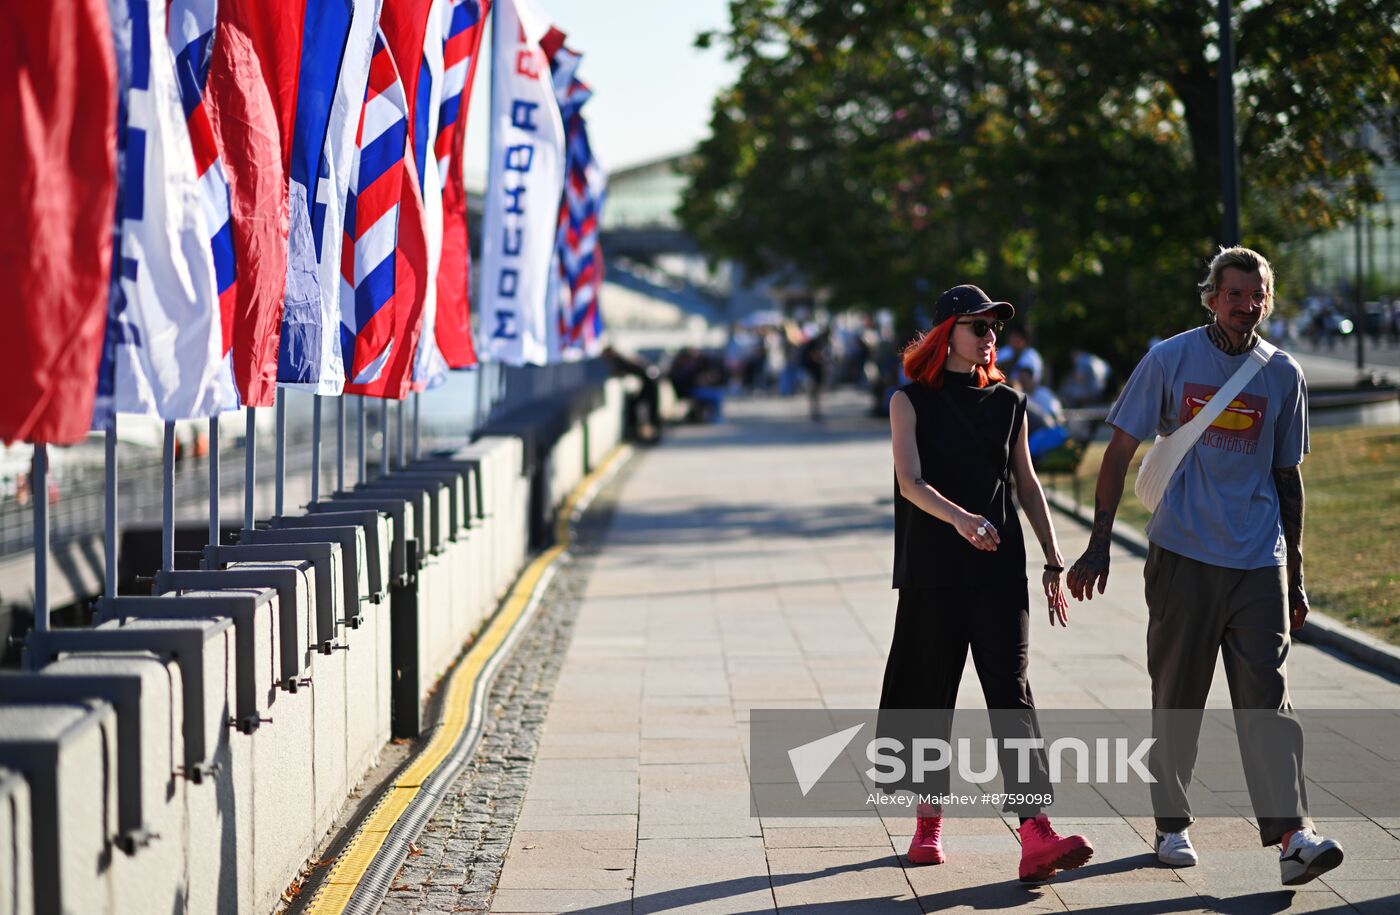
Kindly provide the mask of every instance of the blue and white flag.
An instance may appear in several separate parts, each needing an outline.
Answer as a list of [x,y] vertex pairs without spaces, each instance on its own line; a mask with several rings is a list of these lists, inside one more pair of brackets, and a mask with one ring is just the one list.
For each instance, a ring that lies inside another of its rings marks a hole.
[[412,376],[414,390],[437,388],[447,380],[448,367],[436,340],[437,275],[442,253],[443,225],[442,178],[437,157],[433,155],[428,139],[437,136],[444,90],[444,47],[453,12],[452,0],[433,0],[427,21],[420,74],[417,86],[418,101],[415,109],[420,135],[414,135],[420,150],[416,155],[424,206],[429,271],[422,325]]
[[549,289],[557,223],[564,178],[564,131],[545,52],[540,43],[549,30],[549,22],[533,0],[502,0],[495,7],[493,30],[493,65],[490,162],[483,224],[480,316],[488,357],[511,365],[544,364],[549,360]]
[[114,280],[94,411],[94,428],[109,428],[113,412],[137,413],[172,420],[211,416],[230,406],[221,380],[222,332],[210,227],[189,130],[176,78],[176,62],[166,35],[166,0],[109,0],[119,79],[118,138],[120,164]]
[[326,395],[341,394],[346,382],[340,335],[340,268],[345,208],[355,150],[355,137],[367,84],[381,0],[304,0],[304,20],[289,185],[289,251],[278,373],[279,385]]

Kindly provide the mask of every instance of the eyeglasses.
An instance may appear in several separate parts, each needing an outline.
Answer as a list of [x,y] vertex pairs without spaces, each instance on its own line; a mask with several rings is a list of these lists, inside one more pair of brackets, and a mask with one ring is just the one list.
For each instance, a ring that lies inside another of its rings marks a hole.
[[992,321],[988,321],[984,319],[978,319],[971,321],[962,321],[956,322],[960,325],[970,327],[974,335],[979,338],[985,337],[989,330],[1000,337],[1005,329],[1005,322],[1000,320]]
[[[1224,290],[1224,296],[1227,303],[1233,306],[1243,305],[1246,300],[1246,294],[1244,290],[1231,288]],[[1261,290],[1250,293],[1247,297],[1249,301],[1256,305],[1263,305],[1269,300],[1269,294]]]

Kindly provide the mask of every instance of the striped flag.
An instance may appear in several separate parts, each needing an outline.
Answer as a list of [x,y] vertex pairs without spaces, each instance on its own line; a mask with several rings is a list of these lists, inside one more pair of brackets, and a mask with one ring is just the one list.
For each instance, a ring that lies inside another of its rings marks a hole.
[[598,354],[601,350],[602,321],[598,298],[603,273],[602,250],[599,242],[600,220],[606,185],[605,173],[593,154],[581,110],[593,92],[576,77],[581,55],[563,46],[563,34],[552,33],[544,44],[551,56],[554,85],[564,123],[566,172],[557,233],[554,284],[556,304],[558,351],[564,358],[575,359]]
[[393,269],[395,277],[393,299],[392,346],[382,371],[372,383],[356,386],[351,392],[398,399],[406,396],[410,388],[430,282],[430,267],[423,185],[425,174],[415,165],[414,144],[418,94],[422,88],[423,54],[431,10],[437,0],[393,0],[382,7],[379,31],[388,63],[394,75],[405,118],[406,148],[402,149],[401,187],[398,195],[397,240]]
[[[169,420],[211,416],[228,406],[220,379],[222,336],[215,262],[206,207],[212,204],[200,179],[185,106],[176,79],[176,63],[166,36],[164,0],[110,0],[119,84],[118,109],[119,200],[117,238],[118,252],[93,419],[95,428],[109,428],[114,412],[132,412]],[[210,145],[200,148],[208,172]]]
[[452,0],[447,12],[449,19],[445,30],[443,91],[434,146],[442,187],[443,226],[440,258],[437,275],[437,308],[435,334],[437,345],[449,368],[463,368],[476,364],[477,358],[472,338],[469,294],[470,270],[467,201],[463,160],[469,102],[484,31],[484,21],[490,10],[490,0]]
[[344,207],[354,152],[355,132],[364,97],[379,9],[377,0],[362,0],[352,6],[345,0],[305,0],[289,179],[289,237],[288,266],[279,353],[278,381],[282,385],[322,394],[340,394],[344,384],[340,326],[340,246],[343,235]]
[[408,107],[400,75],[382,29],[376,37],[357,140],[357,149],[346,206],[345,235],[342,246],[341,321],[342,348],[348,377],[346,392],[399,399],[406,395],[414,343],[414,321],[420,315],[424,281],[407,249],[423,243],[421,201],[417,194],[416,175],[408,143]]
[[342,243],[341,346],[349,385],[367,385],[379,380],[394,345],[394,299],[396,291],[396,250],[407,128],[407,111],[397,73],[381,32],[376,35],[351,176],[351,189],[347,198],[344,239]]
[[116,194],[116,77],[110,20],[104,0],[74,0],[65,3],[21,2],[6,4],[5,27],[0,32],[0,131],[7,141],[0,145],[0,280],[7,297],[3,312],[5,331],[0,337],[0,440],[69,445],[85,438],[90,427],[95,390],[92,381],[100,359],[110,286]]
[[420,333],[413,368],[412,389],[419,391],[439,386],[446,381],[448,367],[439,349],[435,336],[437,301],[436,277],[440,259],[443,222],[441,177],[434,152],[427,148],[427,139],[437,135],[444,82],[444,54],[446,27],[450,24],[446,17],[451,8],[451,0],[432,0],[424,35],[416,102],[413,107],[416,122],[414,130],[415,156],[424,206],[428,280]]
[[205,98],[216,20],[217,0],[172,0],[168,12],[167,36],[175,55],[176,75],[193,149],[201,199],[210,236],[220,308],[221,342],[220,383],[224,386],[223,403],[235,406],[239,397],[233,379],[231,355],[237,272],[234,256],[228,184],[213,131]]

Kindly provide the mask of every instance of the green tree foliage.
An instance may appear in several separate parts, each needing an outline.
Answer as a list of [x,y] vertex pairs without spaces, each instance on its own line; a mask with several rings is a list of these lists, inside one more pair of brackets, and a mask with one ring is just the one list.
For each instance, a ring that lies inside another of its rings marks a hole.
[[[906,317],[948,285],[971,280],[1021,306],[1052,353],[1089,345],[1123,369],[1134,363],[1147,336],[1177,332],[1201,318],[1193,287],[1217,237],[1220,219],[1215,1],[1211,0],[862,0],[842,4],[812,0],[732,0],[729,30],[700,36],[701,47],[717,42],[741,65],[740,77],[715,100],[711,134],[695,156],[679,216],[708,252],[761,272],[792,266],[832,292],[838,305],[893,308]],[[1375,127],[1394,155],[1400,132],[1400,0],[1260,0],[1238,4],[1236,97],[1242,180],[1244,241],[1272,254],[1283,244],[1332,227],[1379,192],[1366,177],[1378,155],[1357,141],[1363,125]]]

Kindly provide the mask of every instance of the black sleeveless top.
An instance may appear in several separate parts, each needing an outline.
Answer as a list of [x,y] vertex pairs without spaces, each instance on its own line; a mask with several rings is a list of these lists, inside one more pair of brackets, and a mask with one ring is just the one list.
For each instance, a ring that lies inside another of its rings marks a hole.
[[[952,525],[929,514],[904,498],[895,482],[895,541],[893,587],[898,588],[965,588],[1026,582],[1025,549],[1019,518],[1012,502],[1010,457],[1025,417],[1025,395],[1002,383],[976,388],[971,373],[945,372],[942,392],[916,382],[901,388],[913,405],[916,418],[916,438],[922,478],[951,501],[971,513],[984,515],[1000,534],[1001,542],[995,553],[978,550],[960,536]],[[963,422],[953,411],[953,402],[968,422]],[[976,438],[968,428],[969,423],[979,433]]]

